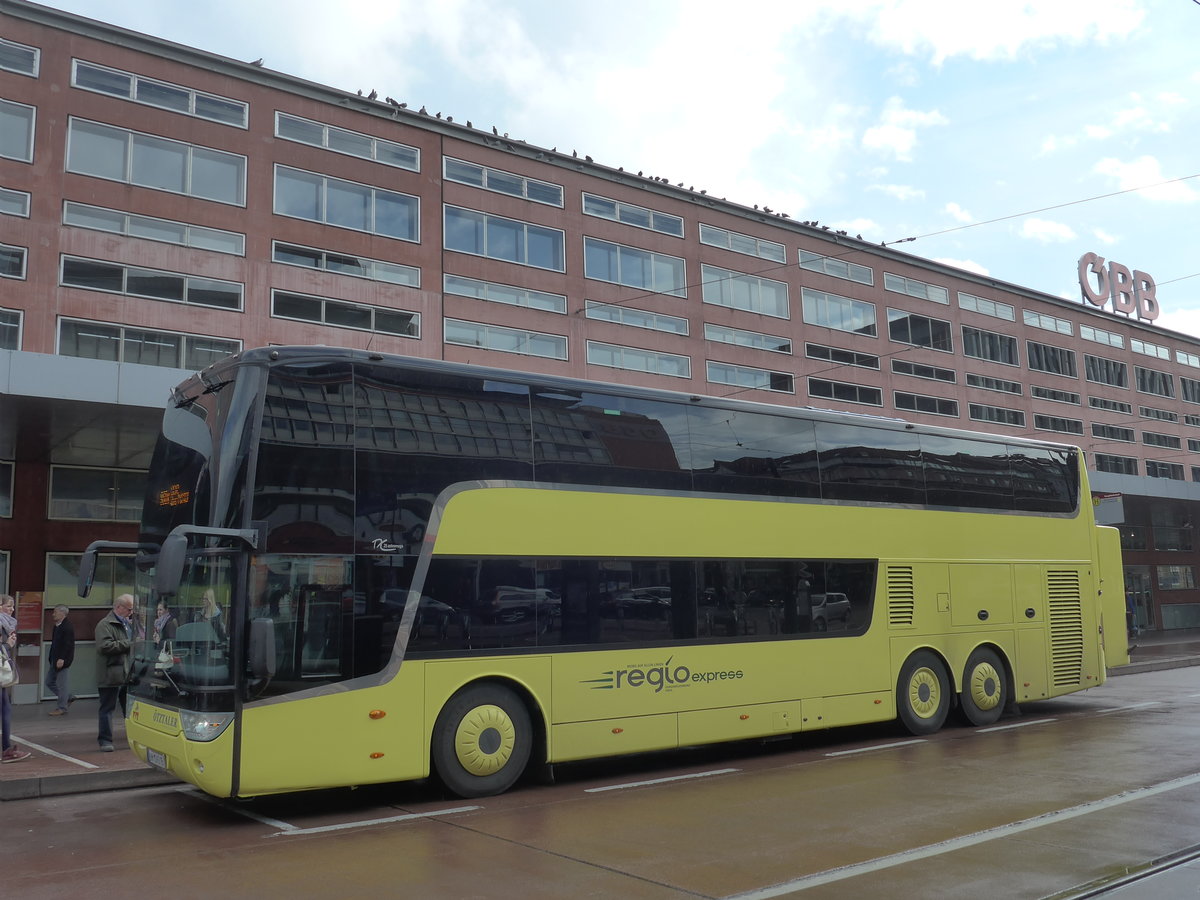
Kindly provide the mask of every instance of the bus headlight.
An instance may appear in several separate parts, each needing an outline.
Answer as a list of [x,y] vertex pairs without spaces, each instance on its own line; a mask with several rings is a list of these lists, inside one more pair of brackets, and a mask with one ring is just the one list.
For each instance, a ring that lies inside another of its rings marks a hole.
[[192,741],[207,742],[216,739],[225,729],[233,719],[233,713],[203,713],[180,710],[180,723],[185,737]]

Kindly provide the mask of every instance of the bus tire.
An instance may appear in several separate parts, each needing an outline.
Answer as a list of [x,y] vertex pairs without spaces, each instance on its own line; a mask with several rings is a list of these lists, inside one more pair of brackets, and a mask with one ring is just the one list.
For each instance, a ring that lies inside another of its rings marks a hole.
[[945,722],[949,710],[952,691],[946,669],[940,659],[930,651],[922,650],[914,653],[906,660],[900,672],[897,687],[897,705],[900,721],[912,735],[926,735],[936,733]]
[[959,705],[963,716],[973,726],[986,726],[995,723],[1002,713],[1008,700],[1006,669],[1002,660],[993,650],[982,647],[972,652],[965,664]]
[[529,713],[521,699],[510,689],[495,684],[480,684],[466,687],[453,696],[440,712],[433,731],[432,758],[435,770],[447,788],[460,797],[467,798],[490,796],[502,793],[514,784],[524,771],[531,753],[533,735]]

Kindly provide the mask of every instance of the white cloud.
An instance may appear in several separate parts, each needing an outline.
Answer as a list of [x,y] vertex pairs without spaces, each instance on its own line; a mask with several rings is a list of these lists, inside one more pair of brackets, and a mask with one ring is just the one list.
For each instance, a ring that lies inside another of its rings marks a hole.
[[1106,245],[1111,245],[1117,243],[1119,238],[1099,228],[1093,228],[1092,231],[1097,240]]
[[1154,321],[1156,325],[1178,332],[1195,336],[1200,335],[1200,306],[1172,308],[1170,301],[1165,299],[1161,295],[1158,297],[1160,305],[1160,317]]
[[1187,182],[1180,180],[1170,180],[1165,176],[1157,159],[1147,155],[1130,162],[1125,162],[1111,157],[1100,160],[1093,168],[1094,172],[1115,179],[1120,190],[1135,190],[1147,200],[1169,203],[1190,203],[1196,201],[1199,195]]
[[945,211],[958,222],[967,223],[974,221],[974,218],[971,213],[964,209],[957,202],[948,202],[945,207]]
[[1077,235],[1068,225],[1039,218],[1029,218],[1024,221],[1019,233],[1021,237],[1037,240],[1042,243],[1063,242],[1074,240]]
[[903,101],[898,97],[891,97],[885,104],[878,124],[866,130],[863,135],[862,144],[866,149],[889,154],[902,161],[910,161],[917,141],[917,129],[921,128],[948,124],[946,117],[936,110],[924,112],[905,108]]
[[921,200],[925,198],[926,192],[922,189],[906,185],[887,184],[871,185],[868,190],[878,191],[902,201]]

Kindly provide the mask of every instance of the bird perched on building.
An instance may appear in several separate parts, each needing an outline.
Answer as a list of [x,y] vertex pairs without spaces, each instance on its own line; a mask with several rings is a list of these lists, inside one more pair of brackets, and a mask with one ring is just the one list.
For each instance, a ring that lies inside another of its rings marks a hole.
[[261,57],[249,63],[251,65],[257,67],[261,67],[263,64],[263,59]]
[[498,136],[499,132],[497,127],[493,125],[492,128],[492,134]]
[[466,127],[470,128],[474,128],[473,127],[471,120],[467,120],[466,123]]
[[589,155],[585,155],[585,160],[590,163],[593,162],[593,158]]
[[423,104],[419,110],[419,113],[423,115],[428,115],[427,109]]
[[367,94],[367,99],[372,101],[377,99],[378,95],[376,90],[372,89],[368,95]]
[[442,117],[442,113],[439,111],[435,114],[436,118],[441,119]]
[[578,154],[576,150],[572,150],[572,157],[574,158],[578,158]]

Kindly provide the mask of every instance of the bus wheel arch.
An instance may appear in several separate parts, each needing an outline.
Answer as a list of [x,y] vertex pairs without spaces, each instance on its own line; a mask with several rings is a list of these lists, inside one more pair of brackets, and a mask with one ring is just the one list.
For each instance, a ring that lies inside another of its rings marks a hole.
[[984,644],[974,649],[964,665],[962,676],[962,686],[958,696],[959,711],[967,723],[978,727],[995,724],[1012,698],[1011,671],[1000,651],[991,645]]
[[523,774],[532,756],[535,744],[545,745],[539,716],[535,718],[528,696],[517,686],[500,680],[484,680],[465,685],[452,695],[438,714],[431,737],[431,760],[433,769],[446,787],[456,795],[466,798],[492,796],[508,790]]
[[944,724],[952,704],[954,692],[947,665],[939,655],[930,649],[919,649],[910,654],[902,666],[897,682],[897,705],[898,717],[907,730],[914,735],[926,735],[936,733]]

